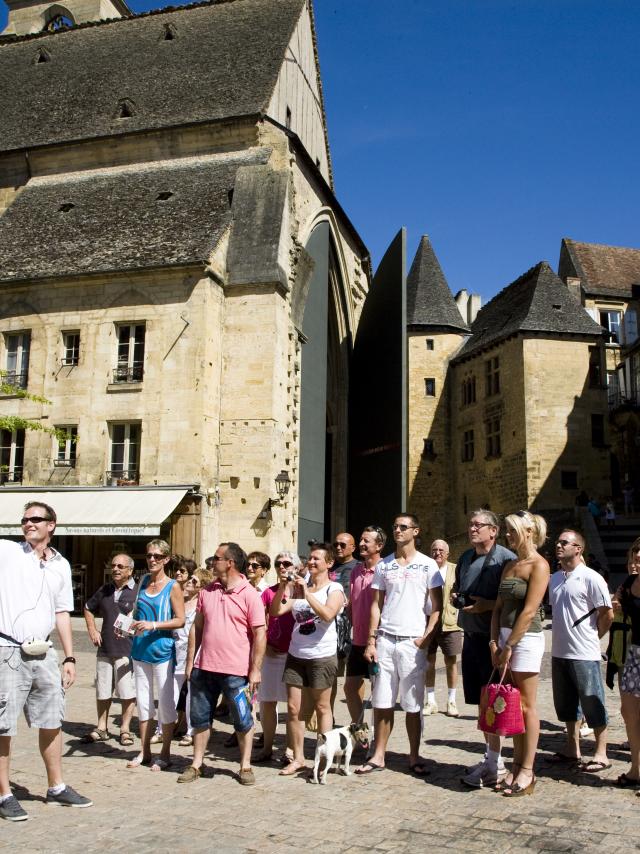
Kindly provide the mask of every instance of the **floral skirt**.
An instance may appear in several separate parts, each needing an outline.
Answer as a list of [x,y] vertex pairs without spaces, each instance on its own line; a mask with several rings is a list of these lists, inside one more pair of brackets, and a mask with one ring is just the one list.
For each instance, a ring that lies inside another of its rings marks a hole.
[[621,692],[627,693],[640,698],[640,646],[634,644],[629,647],[621,679],[620,686]]

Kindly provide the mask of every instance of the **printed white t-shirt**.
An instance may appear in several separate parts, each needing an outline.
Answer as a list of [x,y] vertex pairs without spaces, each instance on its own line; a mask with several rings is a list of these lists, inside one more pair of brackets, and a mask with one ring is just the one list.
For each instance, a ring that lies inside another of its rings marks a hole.
[[[55,626],[55,615],[59,612],[72,612],[74,607],[71,571],[68,561],[55,550],[52,558],[41,563],[28,542],[18,543],[7,540],[0,540],[0,632],[9,635],[20,642],[33,638],[46,639]],[[10,641],[0,637],[0,646],[12,645]]]
[[598,573],[582,564],[580,564],[568,574],[561,570],[551,574],[549,586],[549,601],[552,608],[552,657],[590,661],[599,661],[601,657],[601,650],[597,627],[598,612],[594,613],[574,627],[575,622],[594,608],[611,607],[611,598],[605,581]]
[[419,637],[424,634],[428,615],[431,611],[429,593],[430,589],[443,586],[444,582],[437,564],[433,559],[417,551],[409,563],[405,565],[398,562],[394,553],[386,557],[376,565],[371,588],[384,591],[385,596],[379,628],[394,635]]
[[[328,623],[320,619],[305,599],[294,599],[292,613],[294,620],[294,626],[288,653],[297,658],[304,659],[317,659],[330,657],[337,654],[337,632],[335,618]],[[345,600],[342,585],[337,582],[331,582],[318,590],[310,592],[322,605],[326,604],[329,594],[335,591],[339,591]],[[312,634],[300,634],[300,627],[306,624],[315,626]]]

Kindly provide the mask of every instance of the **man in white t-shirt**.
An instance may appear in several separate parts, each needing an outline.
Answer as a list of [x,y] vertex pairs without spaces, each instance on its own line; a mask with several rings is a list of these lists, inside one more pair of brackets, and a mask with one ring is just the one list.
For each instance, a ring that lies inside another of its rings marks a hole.
[[[64,784],[62,777],[62,746],[61,725],[64,714],[64,691],[74,683],[75,677],[70,612],[74,609],[70,564],[49,544],[56,526],[56,514],[50,506],[37,502],[28,502],[21,522],[25,543],[0,540],[0,817],[14,822],[29,818],[11,791],[9,776],[11,740],[17,733],[17,720],[23,709],[29,726],[39,728],[39,746],[48,776],[47,804],[77,807],[91,807],[92,802]],[[55,627],[58,632],[65,656],[61,680],[56,652],[47,640]]]
[[[426,666],[426,650],[437,628],[442,605],[442,590],[443,580],[436,562],[431,558],[417,551],[415,541],[419,533],[418,519],[414,515],[404,513],[394,518],[393,533],[396,546],[395,552],[377,563],[371,588],[373,592],[368,643],[364,654],[366,659],[380,669],[374,680],[372,699],[374,713],[375,747],[373,756],[355,772],[362,775],[385,769],[386,748],[393,724],[394,708],[398,696],[406,715],[406,725],[409,742],[409,769],[419,777],[429,773],[419,755]],[[430,600],[430,613],[427,620],[427,604]]]
[[552,679],[554,703],[558,719],[566,723],[567,731],[565,750],[555,754],[553,762],[580,763],[579,725],[583,715],[594,730],[596,742],[594,757],[581,763],[580,769],[594,774],[612,766],[607,757],[607,717],[601,668],[601,653],[600,640],[607,632],[613,620],[611,599],[605,582],[599,574],[585,565],[582,557],[586,542],[577,531],[563,529],[556,543],[556,553],[562,568],[551,576],[549,587],[549,599],[552,609]]

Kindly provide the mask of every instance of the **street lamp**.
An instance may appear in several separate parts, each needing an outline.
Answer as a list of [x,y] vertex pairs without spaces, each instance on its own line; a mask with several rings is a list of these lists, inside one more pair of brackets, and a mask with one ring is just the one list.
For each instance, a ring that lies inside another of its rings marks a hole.
[[278,497],[275,499],[269,498],[268,505],[269,511],[273,506],[281,504],[288,493],[291,485],[291,481],[288,472],[282,469],[275,479],[276,489]]

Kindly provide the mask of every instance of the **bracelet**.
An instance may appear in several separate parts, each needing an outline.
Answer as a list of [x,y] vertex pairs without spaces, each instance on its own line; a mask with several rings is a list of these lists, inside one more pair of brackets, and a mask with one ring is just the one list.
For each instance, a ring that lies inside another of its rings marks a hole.
[[64,659],[62,663],[63,665],[69,663],[76,664],[76,660],[74,656],[69,656]]

